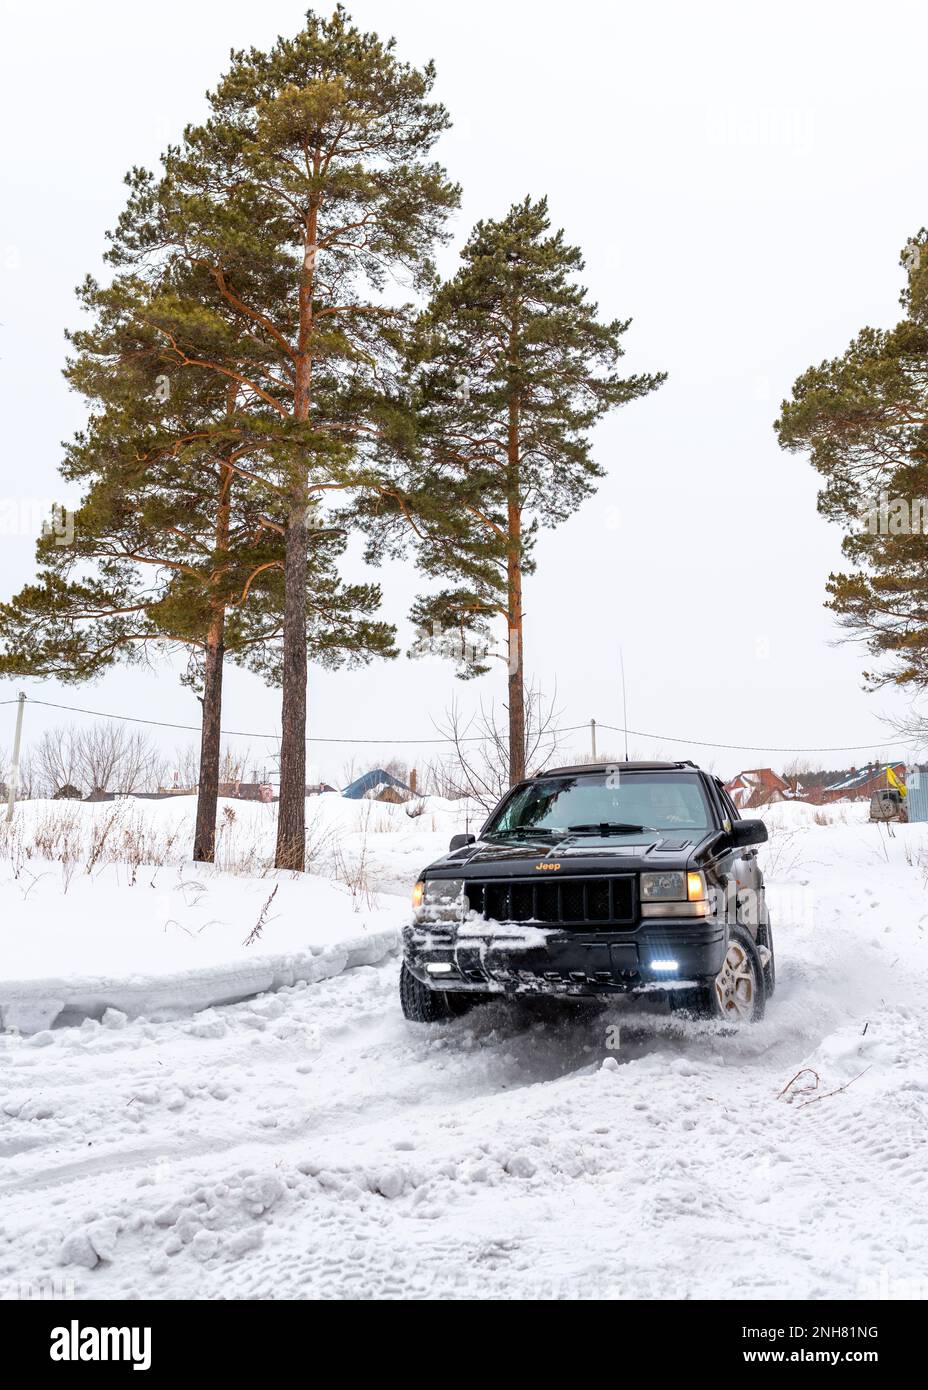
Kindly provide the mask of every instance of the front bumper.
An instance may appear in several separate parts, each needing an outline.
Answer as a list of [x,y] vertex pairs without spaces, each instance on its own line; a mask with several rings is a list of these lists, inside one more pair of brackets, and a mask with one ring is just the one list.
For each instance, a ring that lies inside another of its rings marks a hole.
[[609,995],[712,980],[721,968],[728,942],[725,922],[666,919],[641,925],[636,931],[584,931],[514,926],[508,935],[506,924],[495,924],[491,933],[459,932],[457,926],[409,926],[404,929],[404,957],[411,974],[434,989],[475,993]]

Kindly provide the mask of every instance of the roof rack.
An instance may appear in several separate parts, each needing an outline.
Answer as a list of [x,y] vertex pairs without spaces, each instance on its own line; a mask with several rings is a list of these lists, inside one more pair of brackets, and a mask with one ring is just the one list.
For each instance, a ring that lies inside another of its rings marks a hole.
[[614,760],[549,768],[535,775],[541,776],[574,774],[605,771],[613,769],[624,770],[669,770],[687,768],[699,770],[698,765],[690,759],[670,761],[622,761]]

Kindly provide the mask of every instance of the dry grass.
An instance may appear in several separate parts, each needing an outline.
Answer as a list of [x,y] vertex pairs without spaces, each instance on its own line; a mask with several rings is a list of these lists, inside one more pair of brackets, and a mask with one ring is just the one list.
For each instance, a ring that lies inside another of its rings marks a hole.
[[812,817],[812,824],[823,827],[838,825],[847,825],[853,823],[849,813],[849,809],[846,805],[838,807],[818,807]]
[[263,905],[255,926],[243,943],[245,947],[252,945],[262,937],[264,928],[268,920],[268,913],[278,891],[279,884],[275,884],[271,894]]
[[[91,875],[107,864],[126,868],[129,886],[136,884],[140,869],[186,864],[190,859],[192,826],[160,826],[129,801],[110,804],[103,815],[65,806],[43,811],[37,818],[17,814],[11,824],[0,820],[0,863],[5,862],[14,879],[20,879],[30,864],[41,861],[61,864],[65,891],[78,870]],[[267,834],[256,834],[254,820],[241,821],[234,807],[224,806],[217,822],[215,867],[230,874],[261,878],[274,871],[273,834],[275,811],[268,806]],[[333,829],[309,822],[306,839],[306,870],[310,872],[329,867],[336,838]]]
[[342,845],[337,842],[334,846],[331,861],[331,872],[334,879],[348,887],[351,897],[353,911],[360,912],[362,908],[370,909],[373,905],[375,890],[373,880],[371,857],[366,832],[362,837],[360,848],[357,854],[349,858],[345,853]]
[[903,852],[906,864],[910,867],[916,869],[922,880],[922,886],[928,889],[928,841],[923,839],[916,841],[910,838],[904,842]]

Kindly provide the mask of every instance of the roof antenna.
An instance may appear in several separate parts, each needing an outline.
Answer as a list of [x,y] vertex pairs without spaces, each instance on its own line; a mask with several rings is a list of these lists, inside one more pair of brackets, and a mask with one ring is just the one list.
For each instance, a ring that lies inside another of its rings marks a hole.
[[623,706],[623,724],[625,755],[625,761],[628,762],[628,739],[627,716],[627,704],[624,659],[623,650],[620,644],[620,664]]

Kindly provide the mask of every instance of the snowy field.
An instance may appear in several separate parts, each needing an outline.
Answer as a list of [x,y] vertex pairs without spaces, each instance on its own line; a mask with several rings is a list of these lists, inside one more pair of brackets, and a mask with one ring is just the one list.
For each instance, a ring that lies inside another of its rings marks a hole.
[[[0,1298],[70,1291],[78,1298],[841,1297],[928,1296],[928,827],[871,827],[857,805],[827,808],[774,807],[765,858],[777,950],[778,988],[762,1024],[731,1034],[626,1000],[592,1017],[543,1016],[496,1002],[442,1027],[406,1024],[398,1010],[396,938],[410,882],[465,824],[462,808],[431,802],[413,819],[403,809],[320,797],[310,802],[314,872],[302,880],[267,870],[274,811],[230,802],[217,871],[185,862],[191,805],[130,803],[99,845],[113,806],[72,807],[66,832],[49,804],[20,808],[0,860],[0,1013],[44,998],[45,1015],[5,1017],[0,1056]],[[275,887],[260,933],[246,946]]]

